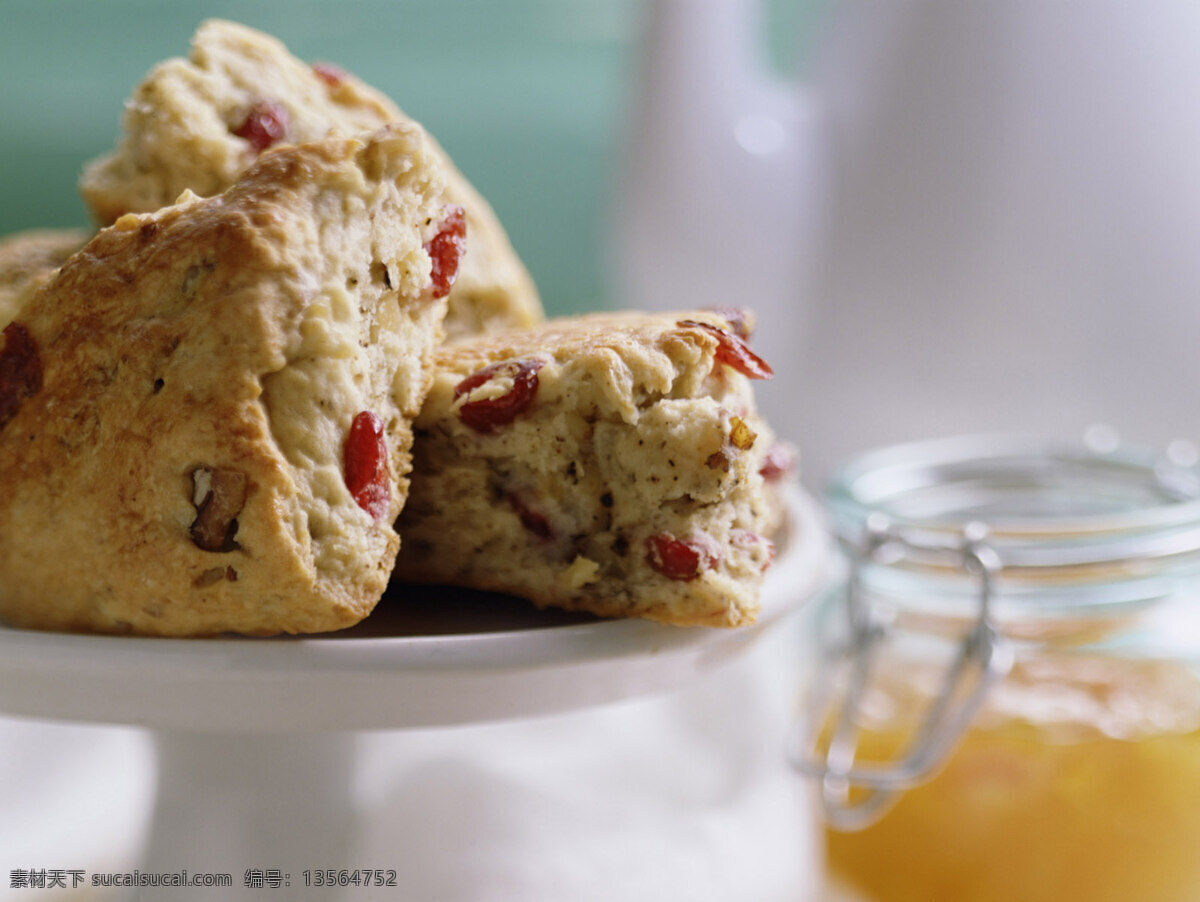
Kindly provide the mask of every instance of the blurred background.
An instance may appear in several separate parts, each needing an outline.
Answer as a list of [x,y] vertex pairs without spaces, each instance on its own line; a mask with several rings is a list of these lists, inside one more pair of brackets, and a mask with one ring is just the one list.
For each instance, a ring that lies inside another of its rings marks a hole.
[[[302,59],[336,62],[382,90],[435,134],[467,176],[493,204],[554,313],[573,312],[612,304],[612,285],[606,269],[606,235],[624,139],[636,95],[637,55],[649,7],[641,0],[441,0],[258,0],[248,3],[225,0],[110,0],[101,4],[85,0],[0,0],[0,233],[37,226],[66,226],[86,221],[73,185],[83,162],[108,151],[117,139],[122,102],[155,62],[187,53],[190,34],[205,17],[225,17],[274,34]],[[771,29],[764,28],[767,50],[778,66],[792,65],[819,4],[800,0],[770,0]]]

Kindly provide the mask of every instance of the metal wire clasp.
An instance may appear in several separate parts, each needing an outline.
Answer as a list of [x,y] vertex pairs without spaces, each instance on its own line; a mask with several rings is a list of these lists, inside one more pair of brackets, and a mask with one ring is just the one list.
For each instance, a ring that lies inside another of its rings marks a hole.
[[788,751],[790,762],[805,774],[820,779],[821,796],[828,823],[836,830],[860,830],[878,818],[899,792],[924,780],[940,765],[973,718],[992,683],[1009,672],[1013,659],[1012,647],[996,633],[991,612],[995,581],[1002,568],[1000,558],[987,542],[987,529],[981,522],[964,525],[957,547],[942,549],[957,557],[957,565],[978,579],[977,614],[908,746],[896,759],[886,762],[859,763],[862,703],[882,643],[894,627],[895,611],[869,602],[862,583],[867,566],[900,561],[916,549],[926,554],[932,550],[906,539],[882,514],[868,516],[861,545],[851,557],[845,595],[846,631],[845,640],[824,642],[808,707],[792,735]]

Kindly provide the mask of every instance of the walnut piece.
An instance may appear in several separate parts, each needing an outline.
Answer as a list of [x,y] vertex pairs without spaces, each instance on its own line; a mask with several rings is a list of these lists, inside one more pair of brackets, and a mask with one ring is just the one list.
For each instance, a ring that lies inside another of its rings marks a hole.
[[740,417],[732,417],[731,422],[730,439],[731,443],[739,449],[743,451],[749,450],[754,444],[757,434],[751,429],[746,424]]
[[238,525],[236,518],[244,506],[247,486],[247,476],[239,470],[201,467],[192,472],[193,492],[192,502],[198,513],[190,528],[190,535],[196,546],[206,551],[221,552],[233,551],[239,547],[235,540]]

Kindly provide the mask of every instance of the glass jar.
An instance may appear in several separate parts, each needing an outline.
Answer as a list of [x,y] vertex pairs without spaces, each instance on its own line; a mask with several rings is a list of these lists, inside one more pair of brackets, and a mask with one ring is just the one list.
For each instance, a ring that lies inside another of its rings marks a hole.
[[795,764],[818,783],[827,825],[827,859],[832,876],[879,902],[1195,902],[1200,896],[1200,478],[1190,447],[1177,444],[1164,455],[1094,442],[1057,444],[1016,437],[968,437],[893,447],[863,456],[840,473],[827,494],[830,525],[846,551],[847,578],[820,611],[812,697],[790,753]]

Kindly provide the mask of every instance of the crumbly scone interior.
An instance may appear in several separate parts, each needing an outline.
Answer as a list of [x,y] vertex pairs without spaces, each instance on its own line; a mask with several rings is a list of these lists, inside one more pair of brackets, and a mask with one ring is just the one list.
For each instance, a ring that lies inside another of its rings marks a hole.
[[[374,199],[358,185],[348,191],[332,185],[314,201],[331,209],[302,224],[315,232],[298,244],[310,253],[296,262],[312,296],[285,334],[282,367],[262,377],[262,400],[278,449],[294,469],[299,500],[293,527],[300,542],[310,545],[315,568],[333,579],[341,579],[361,563],[360,526],[350,522],[371,516],[352,502],[344,476],[344,446],[354,415],[367,410],[383,420],[393,485],[390,519],[394,519],[407,492],[407,475],[411,465],[411,425],[432,380],[431,357],[441,337],[446,304],[429,295],[430,261],[424,245],[436,231],[443,212],[441,184],[425,182],[400,191],[378,190]],[[420,156],[418,131],[397,129],[360,150],[360,168],[380,185],[404,180],[406,167],[419,174],[432,171],[424,166],[411,167],[411,160]],[[381,228],[383,222],[425,223],[423,230]]]
[[[442,352],[443,365],[417,427],[417,465],[408,507],[399,524],[403,545],[397,571],[400,579],[431,580],[520,594],[538,603],[580,608],[609,616],[640,616],[672,622],[734,625],[752,620],[758,605],[754,590],[771,558],[770,513],[759,468],[773,436],[756,414],[748,380],[724,366],[714,366],[714,343],[696,330],[676,329],[654,340],[622,340],[613,322],[600,315],[592,328],[564,340],[550,329],[539,330],[535,341],[492,344],[477,355]],[[499,378],[455,399],[454,388],[469,373],[503,358],[540,361],[536,404],[501,428],[484,435],[463,424],[456,412],[465,402],[506,395],[512,384]],[[716,549],[714,565],[687,583],[668,579],[646,566],[646,541],[660,533],[690,539]]]

